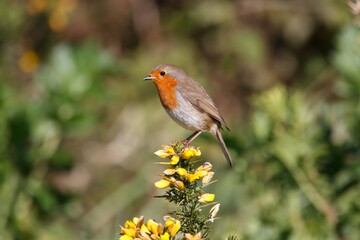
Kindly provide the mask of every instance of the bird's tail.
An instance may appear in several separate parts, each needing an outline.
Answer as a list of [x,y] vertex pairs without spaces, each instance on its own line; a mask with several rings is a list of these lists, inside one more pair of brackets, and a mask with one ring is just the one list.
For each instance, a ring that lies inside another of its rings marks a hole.
[[231,168],[233,166],[233,162],[231,157],[229,153],[227,148],[223,139],[220,131],[219,128],[216,128],[215,135],[218,142],[228,163],[228,164]]

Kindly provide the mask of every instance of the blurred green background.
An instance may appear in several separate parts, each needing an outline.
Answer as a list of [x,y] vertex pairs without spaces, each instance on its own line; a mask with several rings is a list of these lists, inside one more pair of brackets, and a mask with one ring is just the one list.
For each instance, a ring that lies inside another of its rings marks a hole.
[[205,160],[213,163],[218,181],[209,187],[221,204],[220,219],[215,222],[213,239],[222,239],[231,233],[245,239],[360,239],[360,48],[359,7],[354,1],[322,0],[314,1],[288,0],[206,0],[195,1],[159,0],[0,0],[0,239],[39,240],[64,239],[118,239],[118,225],[135,216],[144,215],[159,221],[173,206],[152,197],[159,193],[152,185],[163,168],[153,163],[159,160],[152,153],[163,145],[185,138],[191,133],[175,124],[161,107],[154,84],[141,80],[158,63],[170,63],[180,66],[204,86],[217,102],[231,130],[223,134],[234,160],[236,166],[229,170],[217,142],[208,134],[202,134],[193,144],[201,148]]

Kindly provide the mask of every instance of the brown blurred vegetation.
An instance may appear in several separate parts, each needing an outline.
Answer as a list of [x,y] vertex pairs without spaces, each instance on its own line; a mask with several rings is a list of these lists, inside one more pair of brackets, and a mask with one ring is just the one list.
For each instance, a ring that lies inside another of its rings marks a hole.
[[154,197],[157,193],[153,186],[159,168],[153,164],[157,159],[151,154],[162,145],[187,137],[190,133],[173,123],[162,109],[154,86],[141,80],[158,63],[171,63],[182,67],[211,93],[225,116],[231,130],[223,135],[235,160],[235,169],[228,169],[218,146],[211,136],[204,134],[193,144],[202,148],[204,158],[214,164],[218,182],[212,189],[221,205],[220,218],[215,225],[213,239],[222,239],[231,232],[245,239],[360,239],[360,151],[360,38],[358,1],[319,0],[315,1],[287,0],[210,0],[206,1],[122,0],[87,1],[75,0],[0,0],[0,239],[118,239],[118,225],[135,216],[158,219],[172,208]]

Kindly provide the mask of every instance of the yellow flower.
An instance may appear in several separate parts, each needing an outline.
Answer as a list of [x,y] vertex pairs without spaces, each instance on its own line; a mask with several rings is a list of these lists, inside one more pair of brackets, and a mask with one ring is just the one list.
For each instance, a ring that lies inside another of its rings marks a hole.
[[143,224],[140,229],[140,232],[147,234],[150,234],[150,232],[146,225]]
[[166,145],[162,147],[164,148],[162,149],[161,149],[155,152],[154,154],[160,157],[161,158],[166,158],[175,154],[175,152],[173,148],[173,147]]
[[161,189],[169,187],[171,185],[172,185],[179,189],[179,190],[183,190],[185,187],[184,183],[182,181],[175,179],[177,178],[171,177],[169,178],[171,179],[167,178],[163,179],[158,181],[154,183],[155,187]]
[[157,236],[159,235],[158,228],[159,224],[154,221],[155,220],[149,219],[146,224],[146,226],[150,232]]
[[155,182],[155,187],[161,189],[165,188],[170,186],[170,181],[163,179],[162,180]]
[[180,229],[181,228],[181,224],[179,220],[176,220],[176,222],[168,228],[171,237],[174,237]]
[[126,235],[124,235],[120,237],[119,240],[132,240],[135,239]]
[[174,169],[168,168],[170,169],[166,169],[163,173],[166,175],[172,175],[176,173],[176,169]]
[[214,172],[208,172],[208,173],[202,180],[203,187],[204,185],[205,187],[208,183],[209,185],[209,183],[212,179],[214,175]]
[[202,178],[208,175],[208,171],[203,170],[201,171],[197,171],[196,170],[195,175],[199,177],[197,178]]
[[173,155],[170,161],[171,166],[172,165],[174,165],[178,164],[178,163],[180,159],[181,158],[177,155]]
[[189,182],[193,182],[198,179],[198,176],[194,174],[187,174],[186,177]]
[[199,202],[205,203],[212,202],[215,198],[215,194],[205,193],[206,194],[202,194],[199,198]]
[[160,240],[170,240],[170,236],[168,232],[165,232],[164,234],[160,236]]
[[164,148],[168,154],[173,155],[175,154],[175,152],[172,146],[165,146]]
[[174,184],[174,186],[180,190],[184,190],[185,187],[183,182],[181,181],[175,181]]
[[179,168],[176,170],[179,175],[182,176],[186,176],[187,174],[187,173],[186,169],[182,168]]
[[213,222],[215,217],[216,217],[216,216],[218,212],[220,207],[220,203],[215,204],[210,210],[209,213],[210,214],[209,217],[209,221]]
[[174,237],[180,229],[181,228],[181,224],[179,220],[175,220],[175,219],[169,216],[165,216],[164,218],[165,222],[165,226],[167,230],[167,232],[169,232],[171,237]]
[[[136,227],[137,229],[136,223],[132,222],[134,221],[127,220],[125,223],[125,227],[121,227],[121,233],[128,236],[133,237],[135,237],[136,233]],[[135,217],[134,220],[136,220]]]
[[189,182],[194,182],[194,181],[204,177],[205,176],[209,175],[208,174],[208,172],[204,171],[199,171],[201,172],[196,172],[193,174],[187,174],[186,176]]
[[200,148],[196,148],[195,155],[195,156],[199,157],[197,156],[201,156],[201,153]]
[[175,179],[176,178],[172,177],[170,179],[170,183],[174,186],[180,190],[183,190],[185,187],[183,182]]
[[135,237],[136,233],[136,228],[132,229],[123,228],[122,226],[121,231],[120,233],[127,236],[131,237]]
[[166,229],[169,225],[171,225],[176,221],[173,217],[166,215],[165,217],[164,215],[165,225]]
[[165,152],[165,151],[161,149],[162,150],[159,150],[153,153],[156,155],[161,158],[166,158],[170,156],[171,155]]
[[137,230],[138,229],[142,228],[140,227],[143,226],[144,220],[144,216],[142,216],[139,218],[135,217],[134,216],[133,221],[136,225]]
[[136,229],[136,224],[132,221],[127,220],[125,223],[125,228],[130,229]]
[[163,224],[158,224],[158,226],[157,230],[158,234],[161,234],[159,235],[163,234],[164,230],[163,226],[161,225]]
[[166,232],[164,231],[164,227],[159,223],[155,222],[154,220],[150,219],[146,222],[146,225],[143,224],[144,220],[143,216],[139,217],[141,218],[134,217],[132,221],[128,220],[125,224],[127,228],[121,226],[121,230],[119,240],[169,240],[173,238],[180,229],[180,222],[174,219],[169,216],[165,216],[164,218],[166,222]]
[[200,232],[195,235],[191,235],[190,233],[186,233],[185,235],[185,239],[188,240],[202,240],[201,236],[201,232]]
[[192,173],[184,174],[183,175],[183,170],[181,170],[182,172],[181,172],[182,174],[179,173],[179,169],[178,172],[181,177],[182,176],[186,176],[187,180],[190,182],[194,182],[195,180],[203,178],[209,175],[208,169],[209,170],[210,170],[212,166],[210,163],[205,163],[205,164],[197,168],[193,174]]
[[194,147],[189,147],[184,150],[182,154],[182,158],[186,159],[187,160],[195,156],[201,156],[201,152],[198,147],[196,150]]
[[134,217],[132,221],[128,220],[125,223],[125,227],[121,227],[120,232],[123,236],[120,237],[119,240],[125,240],[134,239],[138,234],[138,230],[141,228],[145,233],[147,229],[142,227],[144,218],[142,215],[140,218]]
[[212,164],[208,162],[205,162],[205,163],[196,169],[196,171],[201,171],[205,170],[206,171],[210,171],[212,168]]

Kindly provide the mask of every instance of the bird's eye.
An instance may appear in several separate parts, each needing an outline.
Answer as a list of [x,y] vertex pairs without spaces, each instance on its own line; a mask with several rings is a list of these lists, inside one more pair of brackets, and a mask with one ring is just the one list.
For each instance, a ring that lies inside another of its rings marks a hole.
[[161,71],[160,74],[161,76],[165,76],[166,72],[165,71]]

